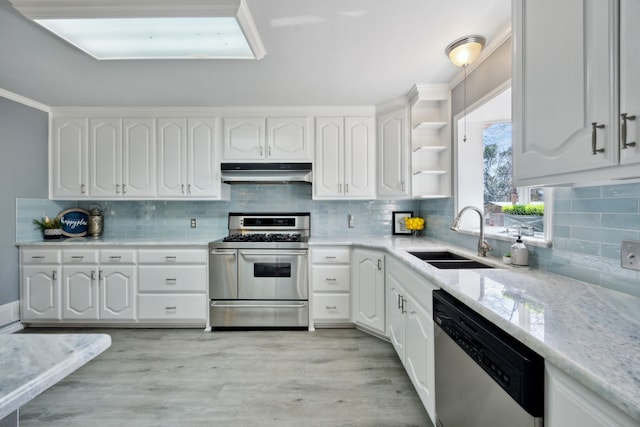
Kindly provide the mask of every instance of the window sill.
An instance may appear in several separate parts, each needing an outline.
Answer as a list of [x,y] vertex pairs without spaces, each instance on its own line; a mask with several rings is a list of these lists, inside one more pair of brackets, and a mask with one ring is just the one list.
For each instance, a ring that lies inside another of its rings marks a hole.
[[[516,235],[508,234],[505,232],[503,227],[489,227],[485,229],[485,239],[492,239],[496,240],[514,242],[516,238]],[[522,242],[529,246],[548,248],[552,248],[552,240],[546,240],[542,237],[528,236],[521,236]],[[478,237],[479,235],[479,230],[461,229],[457,232]]]

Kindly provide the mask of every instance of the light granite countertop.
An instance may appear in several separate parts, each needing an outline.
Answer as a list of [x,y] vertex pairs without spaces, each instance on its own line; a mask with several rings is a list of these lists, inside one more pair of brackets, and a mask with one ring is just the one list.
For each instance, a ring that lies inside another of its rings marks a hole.
[[93,237],[79,237],[58,239],[46,240],[24,241],[16,242],[16,246],[24,247],[55,246],[62,248],[66,246],[73,246],[77,245],[84,246],[201,246],[206,248],[209,242],[221,239],[224,236],[203,236],[186,238],[156,237],[149,238],[145,237],[116,238],[102,237],[95,238]]
[[109,335],[103,334],[0,334],[0,370],[2,377],[0,383],[0,420],[13,413],[26,403],[104,351],[111,345],[111,339]]
[[500,268],[492,269],[454,270],[438,269],[409,254],[407,250],[448,250],[476,259],[476,253],[442,242],[406,237],[395,238],[375,236],[370,238],[312,238],[309,246],[342,245],[382,250],[398,259],[415,271],[449,293],[541,355],[549,362],[580,382],[636,420],[640,422],[640,302],[639,298],[558,275],[526,267],[509,266],[492,257],[481,259]]

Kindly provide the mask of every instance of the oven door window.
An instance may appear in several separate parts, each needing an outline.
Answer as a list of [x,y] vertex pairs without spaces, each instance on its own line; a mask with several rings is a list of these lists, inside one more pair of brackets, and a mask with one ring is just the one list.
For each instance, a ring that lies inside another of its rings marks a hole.
[[276,278],[291,277],[291,263],[273,263],[257,262],[253,264],[254,270],[254,277],[259,278],[266,278],[271,277]]

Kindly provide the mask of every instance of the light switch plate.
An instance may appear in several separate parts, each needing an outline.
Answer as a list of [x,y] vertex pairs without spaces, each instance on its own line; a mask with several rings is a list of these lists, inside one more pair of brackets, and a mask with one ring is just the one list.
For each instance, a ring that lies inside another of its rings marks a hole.
[[621,246],[621,266],[622,268],[640,271],[640,241],[626,240],[628,241],[622,241]]
[[191,220],[191,228],[196,228],[196,220],[197,219],[193,218]]
[[348,216],[348,227],[350,228],[354,228],[355,226],[355,220],[354,215],[350,214]]

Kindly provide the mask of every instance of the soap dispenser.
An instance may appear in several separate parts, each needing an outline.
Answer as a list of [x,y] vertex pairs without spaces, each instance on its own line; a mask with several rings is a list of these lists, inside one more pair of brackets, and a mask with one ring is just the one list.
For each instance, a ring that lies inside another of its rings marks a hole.
[[510,247],[510,251],[512,256],[512,264],[522,266],[528,266],[528,250],[526,246],[521,239],[521,236],[518,236],[516,242]]

